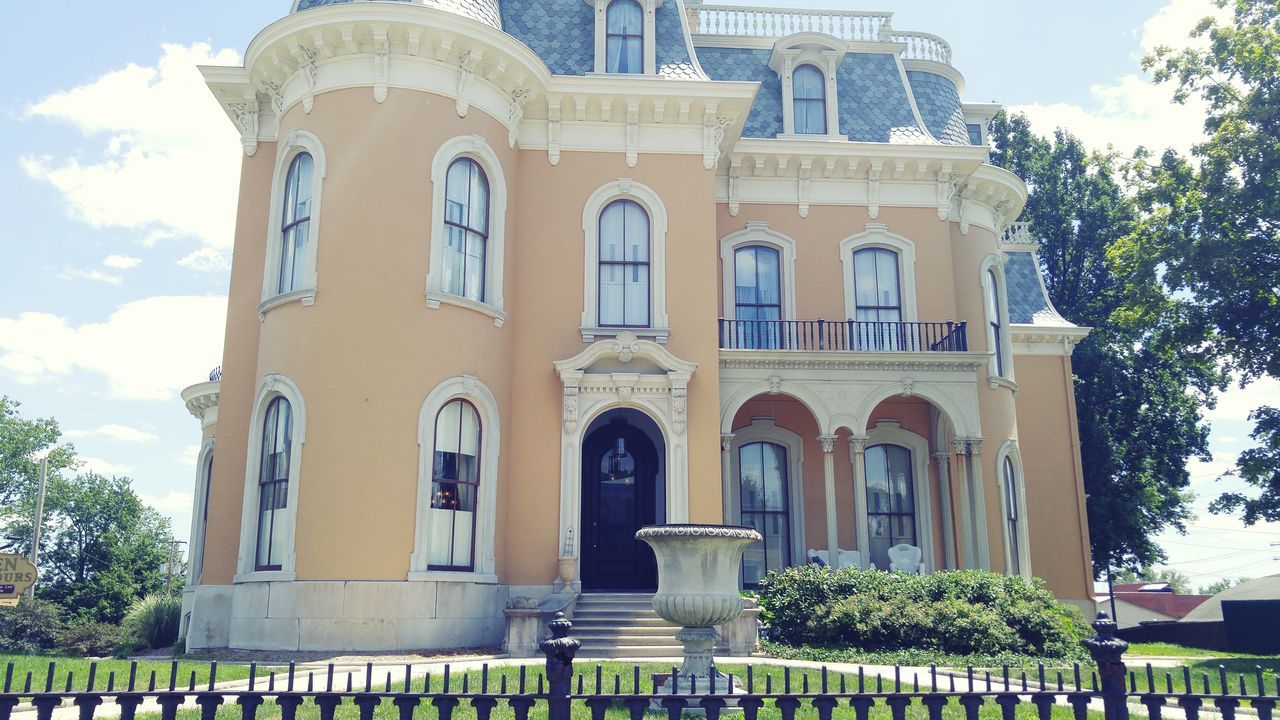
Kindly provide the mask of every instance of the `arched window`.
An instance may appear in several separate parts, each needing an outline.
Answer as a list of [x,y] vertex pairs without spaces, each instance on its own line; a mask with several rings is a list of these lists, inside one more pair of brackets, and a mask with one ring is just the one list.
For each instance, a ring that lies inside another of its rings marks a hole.
[[1007,575],[1022,575],[1022,556],[1020,518],[1019,510],[1020,506],[1019,487],[1015,465],[1011,457],[1006,456],[1003,463],[1003,471],[1005,491],[1005,502],[1010,564]]
[[735,300],[734,315],[737,325],[734,329],[744,349],[761,348],[776,348],[781,337],[779,321],[782,317],[782,299],[780,269],[780,251],[775,248],[757,245],[738,247],[734,252]]
[[443,292],[479,302],[485,302],[486,253],[489,235],[489,224],[490,189],[488,179],[478,163],[468,157],[456,159],[449,167],[446,180],[444,225],[445,229],[443,264]]
[[783,445],[767,442],[754,442],[740,447],[738,452],[740,515],[741,523],[756,529],[764,539],[748,547],[744,554],[742,574],[744,587],[755,587],[770,570],[782,569],[790,565],[792,556],[789,505],[789,487],[787,450]]
[[911,451],[907,448],[895,445],[875,445],[865,450],[866,504],[870,562],[880,569],[890,569],[889,548],[901,544],[919,546],[916,522],[916,508]]
[[293,421],[291,404],[283,397],[275,397],[268,406],[264,417],[258,480],[259,502],[255,559],[255,571],[282,570],[288,545],[285,535],[292,526],[284,517],[287,511],[292,450]]
[[599,225],[598,286],[598,317],[602,327],[628,327],[647,328],[650,323],[650,222],[648,214],[637,202],[630,200],[617,200],[605,207],[600,216]]
[[201,470],[203,478],[203,489],[197,528],[192,533],[193,542],[190,549],[188,585],[193,586],[199,583],[203,568],[203,560],[209,509],[208,505],[212,477],[213,461],[214,453],[210,450]]
[[1005,349],[1004,329],[1001,320],[999,287],[997,275],[994,269],[987,269],[987,305],[986,309],[989,325],[989,339],[990,347],[994,354],[994,363],[995,375],[999,377],[1007,377],[1008,364]]
[[901,284],[898,253],[885,248],[866,248],[854,252],[854,283],[856,338],[858,349],[870,351],[892,351],[901,347],[901,323],[903,319]]
[[279,266],[276,290],[278,295],[304,289],[308,274],[305,267],[309,256],[307,250],[310,239],[313,191],[314,162],[310,152],[301,152],[292,159],[285,183],[281,225],[281,236]]
[[606,21],[606,72],[613,73],[639,74],[644,72],[643,62],[644,52],[644,12],[640,3],[635,0],[614,0],[608,7]]
[[481,425],[476,408],[469,401],[458,399],[447,403],[437,415],[432,466],[431,513],[429,547],[429,570],[473,571],[475,564],[475,535],[480,476]]
[[825,86],[825,78],[821,70],[810,64],[802,64],[794,70],[792,76],[792,89],[794,108],[794,129],[796,134],[827,134],[827,116]]

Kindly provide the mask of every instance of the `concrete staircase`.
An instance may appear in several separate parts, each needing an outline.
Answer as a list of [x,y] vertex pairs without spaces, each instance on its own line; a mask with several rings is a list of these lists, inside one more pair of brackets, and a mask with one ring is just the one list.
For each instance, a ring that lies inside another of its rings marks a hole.
[[652,609],[652,594],[591,594],[579,595],[572,617],[573,627],[571,635],[583,644],[577,657],[590,658],[626,658],[681,657],[682,647],[674,637],[680,628],[661,619]]

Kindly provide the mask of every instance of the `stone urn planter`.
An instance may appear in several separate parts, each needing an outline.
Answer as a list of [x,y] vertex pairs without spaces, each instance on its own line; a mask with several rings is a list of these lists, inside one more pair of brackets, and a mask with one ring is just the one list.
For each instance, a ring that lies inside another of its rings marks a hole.
[[[665,620],[682,627],[677,637],[684,647],[683,667],[677,672],[680,692],[687,693],[696,685],[699,692],[708,692],[711,687],[711,671],[717,634],[715,627],[732,621],[741,614],[745,604],[739,592],[739,575],[742,556],[748,546],[763,539],[757,531],[749,527],[683,524],[645,527],[635,535],[653,548],[657,559],[659,586],[652,603],[656,613]],[[716,694],[732,692],[727,675],[716,674]],[[665,682],[658,692],[672,692]]]
[[558,573],[560,581],[563,583],[563,591],[568,592],[572,590],[572,584],[577,579],[578,563],[578,558],[575,556],[559,556],[557,562]]

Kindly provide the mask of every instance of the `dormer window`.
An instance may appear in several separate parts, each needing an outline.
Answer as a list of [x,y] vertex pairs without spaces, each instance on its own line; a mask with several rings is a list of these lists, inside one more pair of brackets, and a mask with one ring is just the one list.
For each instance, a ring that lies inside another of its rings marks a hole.
[[803,64],[795,70],[792,77],[794,105],[794,130],[796,134],[808,134],[823,135],[827,133],[825,79],[821,70],[811,64]]
[[595,56],[594,69],[595,73],[650,75],[656,74],[656,11],[664,0],[585,0],[596,12],[595,33]]
[[606,72],[638,74],[643,73],[644,12],[639,2],[635,0],[615,0],[608,6],[606,24]]
[[783,136],[836,140],[845,139],[841,134],[838,112],[838,71],[848,50],[848,43],[830,35],[813,32],[802,32],[785,37],[775,42],[768,64],[780,77],[783,95]]

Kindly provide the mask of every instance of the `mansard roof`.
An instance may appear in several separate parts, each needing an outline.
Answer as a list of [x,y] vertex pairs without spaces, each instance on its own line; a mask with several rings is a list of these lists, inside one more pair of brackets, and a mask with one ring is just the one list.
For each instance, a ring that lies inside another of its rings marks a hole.
[[1006,251],[1008,258],[1005,268],[1009,315],[1011,324],[1046,326],[1046,327],[1074,327],[1074,324],[1063,318],[1053,306],[1047,294],[1034,252],[1034,246],[1028,246],[1025,251]]
[[[498,0],[377,0],[383,2],[398,2],[430,6],[446,10],[475,19],[497,29],[502,29]],[[317,7],[350,3],[358,0],[294,0],[293,13]]]

